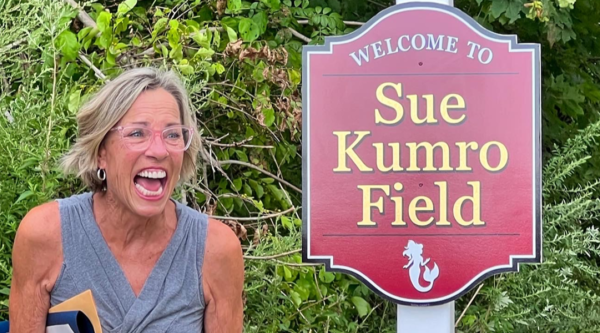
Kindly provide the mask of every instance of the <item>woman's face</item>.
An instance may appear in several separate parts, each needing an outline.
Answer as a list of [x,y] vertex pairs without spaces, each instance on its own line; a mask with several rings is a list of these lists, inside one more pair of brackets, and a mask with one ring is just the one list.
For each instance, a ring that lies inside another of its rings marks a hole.
[[176,101],[172,95],[163,89],[159,89],[142,92],[128,111],[115,127],[128,127],[132,126],[148,128],[153,131],[148,148],[144,150],[134,149],[123,140],[119,131],[110,131],[99,151],[99,168],[105,169],[106,175],[107,192],[136,215],[150,217],[162,213],[178,181],[183,161],[184,151],[177,151],[167,150],[161,134],[167,126],[181,125],[179,109]]

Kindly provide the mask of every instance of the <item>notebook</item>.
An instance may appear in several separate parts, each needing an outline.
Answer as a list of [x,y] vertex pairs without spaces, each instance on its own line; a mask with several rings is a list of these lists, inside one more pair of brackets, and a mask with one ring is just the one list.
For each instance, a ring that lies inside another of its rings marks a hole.
[[[82,293],[51,308],[47,317],[46,328],[46,333],[102,333],[100,322],[92,294],[90,290],[87,290]],[[0,322],[0,333],[9,333],[9,321]]]

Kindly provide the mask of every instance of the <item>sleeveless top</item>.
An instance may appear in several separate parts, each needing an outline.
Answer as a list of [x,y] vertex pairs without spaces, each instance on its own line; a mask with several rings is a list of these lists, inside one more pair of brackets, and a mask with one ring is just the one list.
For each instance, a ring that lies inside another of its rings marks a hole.
[[137,298],[123,271],[104,239],[93,215],[92,193],[85,193],[59,200],[63,253],[64,259],[59,276],[51,293],[51,306],[56,305],[86,290],[91,289],[104,333],[173,332],[202,332],[205,305],[202,284],[202,269],[208,222],[207,216],[175,201],[177,216],[177,226],[169,243],[152,270]]

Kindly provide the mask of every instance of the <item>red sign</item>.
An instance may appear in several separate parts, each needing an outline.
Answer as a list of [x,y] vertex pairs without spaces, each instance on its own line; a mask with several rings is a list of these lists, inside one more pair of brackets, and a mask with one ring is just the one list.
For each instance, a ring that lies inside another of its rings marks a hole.
[[352,274],[383,296],[400,304],[440,304],[456,299],[482,280],[496,273],[518,270],[519,262],[541,262],[540,78],[540,48],[538,44],[518,44],[516,36],[499,35],[485,29],[461,11],[444,5],[413,3],[389,7],[352,34],[326,39],[324,46],[306,46],[303,53],[304,191],[303,261],[324,263],[328,270]]

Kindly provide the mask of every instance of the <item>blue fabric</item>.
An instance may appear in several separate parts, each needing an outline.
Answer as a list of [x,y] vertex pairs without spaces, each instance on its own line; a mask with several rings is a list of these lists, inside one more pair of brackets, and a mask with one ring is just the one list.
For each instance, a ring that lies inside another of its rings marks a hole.
[[137,297],[133,291],[122,269],[107,245],[95,220],[93,212],[93,193],[86,193],[59,200],[63,251],[64,260],[61,272],[51,293],[51,306],[56,305],[86,290],[91,289],[98,311],[104,333],[202,332],[205,306],[201,275],[208,222],[208,217],[176,201],[177,226],[170,242],[158,260]]
[[[66,312],[60,312],[48,314],[47,319],[46,326],[48,327],[67,324],[75,333],[94,333],[93,327],[86,315],[79,311],[68,311]],[[0,322],[0,333],[8,333],[10,325],[9,326],[9,321]]]

